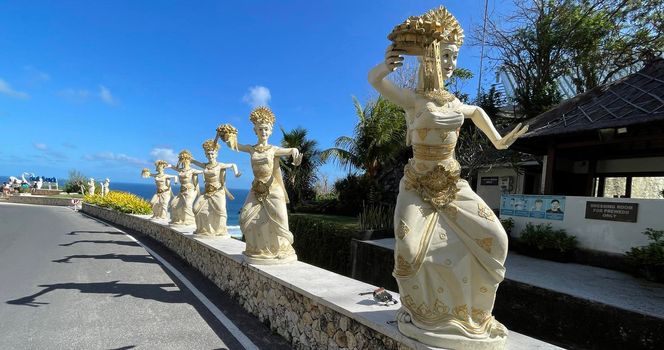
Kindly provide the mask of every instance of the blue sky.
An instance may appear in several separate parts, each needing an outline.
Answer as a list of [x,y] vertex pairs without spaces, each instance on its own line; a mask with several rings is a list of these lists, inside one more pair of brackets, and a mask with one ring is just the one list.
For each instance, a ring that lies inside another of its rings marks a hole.
[[[276,114],[277,124],[270,143],[279,144],[281,137],[278,126],[288,129],[304,126],[323,149],[332,146],[336,137],[350,134],[356,121],[352,100],[354,95],[363,102],[374,94],[366,79],[368,70],[382,59],[391,29],[410,15],[418,15],[441,4],[437,1],[124,1],[2,1],[0,6],[0,120],[4,128],[0,142],[0,175],[19,175],[23,170],[50,177],[66,178],[69,169],[78,169],[88,176],[122,182],[142,182],[140,168],[151,167],[155,158],[171,160],[182,149],[190,149],[197,159],[204,159],[201,143],[212,136],[217,125],[229,122],[238,128],[240,143],[255,143],[255,138],[248,116],[253,104],[268,103]],[[481,23],[484,0],[442,2],[459,19],[467,34]],[[218,160],[238,164],[245,176],[228,180],[231,188],[249,188],[251,180],[248,156],[223,147]],[[464,45],[458,63],[477,74],[480,49]],[[343,171],[331,163],[320,170],[332,180],[345,175]],[[496,0],[489,3],[490,12],[510,2]],[[465,88],[473,97],[478,83],[472,80]],[[490,84],[493,75],[485,73],[484,84]]]

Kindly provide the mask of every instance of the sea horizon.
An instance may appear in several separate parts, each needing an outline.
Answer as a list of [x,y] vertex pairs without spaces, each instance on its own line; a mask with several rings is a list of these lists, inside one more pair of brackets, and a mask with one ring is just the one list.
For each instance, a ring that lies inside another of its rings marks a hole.
[[[249,189],[233,188],[228,189],[235,198],[234,200],[227,199],[226,206],[228,218],[227,219],[227,225],[230,235],[237,237],[241,236],[239,224],[239,213],[249,193]],[[156,191],[155,183],[146,180],[146,182],[115,182],[111,181],[110,186],[111,191],[121,191],[134,194],[148,201],[151,200]],[[171,185],[173,194],[176,195],[180,190],[180,183]],[[58,185],[61,190],[68,179],[58,179]],[[7,182],[10,176],[0,176],[0,182]],[[199,186],[202,194],[204,191],[204,186],[201,182]],[[99,181],[96,181],[97,186],[99,186]],[[48,188],[46,185],[42,188]]]

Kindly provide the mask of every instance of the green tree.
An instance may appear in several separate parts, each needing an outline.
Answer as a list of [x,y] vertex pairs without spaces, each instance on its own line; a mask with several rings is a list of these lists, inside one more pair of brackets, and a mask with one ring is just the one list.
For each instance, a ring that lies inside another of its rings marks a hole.
[[81,172],[75,169],[69,170],[69,176],[64,186],[63,190],[68,193],[75,193],[84,192],[86,188],[86,176]]
[[318,179],[318,168],[322,163],[320,156],[320,152],[317,147],[317,141],[307,138],[307,130],[303,128],[298,128],[288,131],[281,128],[283,136],[281,143],[283,147],[294,148],[298,148],[303,157],[301,164],[298,166],[292,166],[292,157],[288,157],[288,162],[281,160],[280,165],[284,178],[284,184],[290,200],[291,208],[294,208],[304,200],[314,199],[315,195],[314,187]]
[[515,82],[515,101],[524,117],[534,117],[549,109],[560,101],[561,96],[558,90],[558,79],[564,76],[570,76],[578,92],[582,92],[612,80],[625,71],[660,55],[664,44],[662,0],[514,0],[516,11],[504,20],[505,26],[489,20],[486,43],[499,54],[492,58]]
[[339,136],[335,142],[335,147],[324,150],[321,154],[323,160],[332,159],[342,167],[350,172],[354,170],[362,170],[369,178],[375,178],[384,165],[388,164],[406,148],[405,142],[406,130],[404,112],[402,108],[379,95],[375,100],[369,102],[363,107],[357,99],[353,98],[355,108],[358,121],[354,129],[353,136]]

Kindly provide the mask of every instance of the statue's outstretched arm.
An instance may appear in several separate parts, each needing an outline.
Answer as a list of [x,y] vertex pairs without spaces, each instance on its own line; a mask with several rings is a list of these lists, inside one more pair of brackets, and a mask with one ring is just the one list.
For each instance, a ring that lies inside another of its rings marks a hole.
[[205,168],[205,163],[203,163],[194,159],[191,159],[191,164],[195,165],[196,166],[201,168]]
[[394,49],[391,44],[387,49],[385,56],[385,61],[380,63],[370,70],[368,77],[370,84],[385,97],[389,100],[395,103],[405,109],[412,107],[415,101],[415,93],[410,90],[398,87],[385,78],[392,72],[403,65],[402,51]]
[[[251,153],[252,149],[252,147],[251,145],[241,144],[237,144],[237,150],[240,151],[248,153]],[[226,142],[228,146],[232,149],[232,146],[228,143],[230,142]]]
[[222,169],[227,169],[232,168],[233,171],[235,176],[237,177],[241,176],[241,172],[239,172],[237,165],[233,163],[220,163]]
[[275,156],[292,156],[293,158],[293,165],[298,166],[300,165],[303,157],[303,153],[302,155],[297,148],[287,148],[275,147]]
[[466,118],[470,118],[473,122],[489,139],[497,149],[507,149],[517,139],[525,133],[528,129],[527,125],[522,127],[520,122],[511,132],[504,136],[501,136],[495,128],[491,120],[484,110],[477,106],[463,105],[460,110]]

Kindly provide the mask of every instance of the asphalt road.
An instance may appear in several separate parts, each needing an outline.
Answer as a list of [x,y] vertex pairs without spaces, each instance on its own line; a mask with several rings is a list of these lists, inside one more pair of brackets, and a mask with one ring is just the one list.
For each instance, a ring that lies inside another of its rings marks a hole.
[[135,235],[140,241],[169,263],[211,302],[231,323],[231,327],[225,327],[208,305],[204,304],[185,284],[139,244],[120,230],[67,208],[10,204],[0,202],[0,349],[242,349],[246,348],[275,349],[288,349],[286,342],[273,334],[215,286],[162,247],[146,238]]

